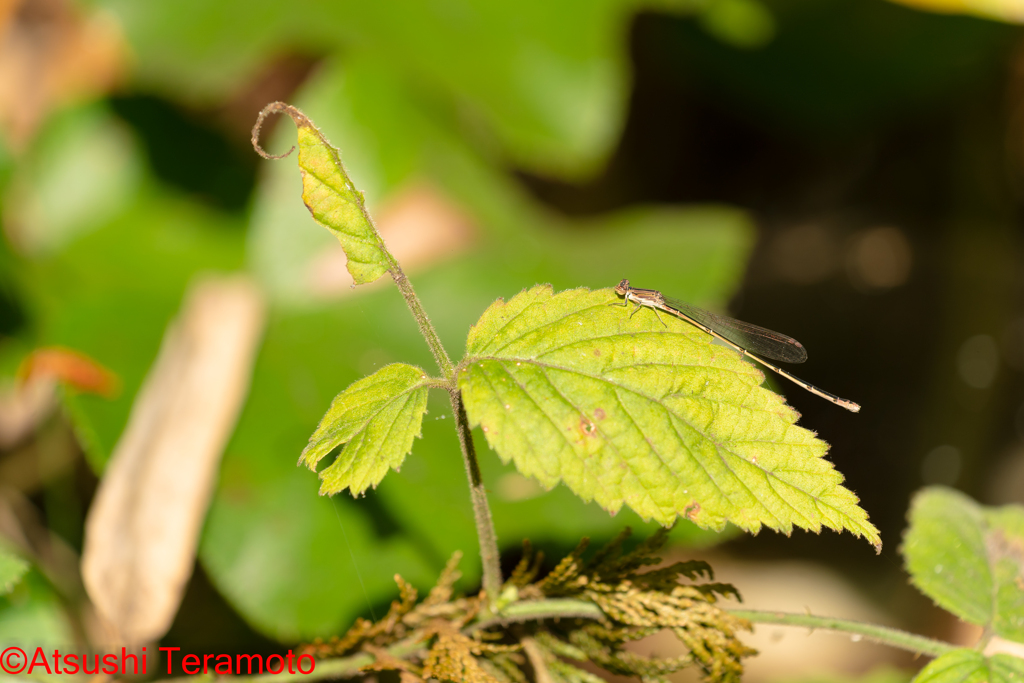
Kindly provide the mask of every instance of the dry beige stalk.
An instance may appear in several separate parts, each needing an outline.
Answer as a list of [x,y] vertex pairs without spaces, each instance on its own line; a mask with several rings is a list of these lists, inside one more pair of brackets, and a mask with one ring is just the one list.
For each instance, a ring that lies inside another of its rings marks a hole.
[[120,644],[142,644],[160,637],[170,626],[192,570],[201,527],[210,499],[220,459],[245,399],[263,325],[264,309],[261,295],[252,281],[239,276],[205,280],[192,289],[177,320],[169,326],[156,361],[134,402],[128,424],[111,458],[87,518],[82,574],[90,598]]

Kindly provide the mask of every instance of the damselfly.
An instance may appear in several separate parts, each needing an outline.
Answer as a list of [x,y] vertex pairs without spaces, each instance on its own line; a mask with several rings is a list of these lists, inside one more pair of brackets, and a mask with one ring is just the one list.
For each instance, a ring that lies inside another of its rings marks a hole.
[[630,315],[635,314],[642,306],[650,307],[657,316],[659,310],[679,318],[691,324],[810,392],[852,412],[859,412],[862,407],[858,404],[825,391],[798,378],[777,366],[767,362],[764,358],[789,363],[803,363],[807,358],[807,352],[800,342],[783,334],[701,309],[681,301],[665,297],[660,291],[630,287],[628,279],[623,279],[615,288],[615,292],[624,298],[623,305],[633,303],[636,307]]

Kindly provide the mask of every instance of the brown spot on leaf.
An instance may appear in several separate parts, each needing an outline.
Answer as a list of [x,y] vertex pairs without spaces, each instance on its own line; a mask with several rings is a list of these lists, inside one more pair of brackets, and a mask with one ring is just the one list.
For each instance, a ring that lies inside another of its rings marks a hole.
[[605,411],[601,408],[597,408],[594,412],[595,417],[599,420],[601,420],[605,419],[606,415]]
[[594,355],[595,357],[599,357],[601,356],[601,352],[600,349],[595,348],[594,351]]
[[586,435],[592,435],[596,430],[596,426],[585,416],[581,415],[580,422],[580,426],[583,431]]
[[700,504],[696,502],[687,505],[684,513],[686,517],[692,521],[695,521],[701,510]]
[[1024,569],[1024,545],[1019,538],[1008,537],[1001,529],[988,532],[986,540],[986,544],[989,555],[998,560],[1009,560],[1018,566],[1018,580]]

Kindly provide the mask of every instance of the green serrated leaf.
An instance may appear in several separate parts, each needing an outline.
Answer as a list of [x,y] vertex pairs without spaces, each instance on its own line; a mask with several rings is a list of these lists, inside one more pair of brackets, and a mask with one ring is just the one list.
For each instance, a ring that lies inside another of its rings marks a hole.
[[869,523],[854,494],[840,485],[844,478],[823,458],[828,445],[794,424],[798,415],[777,395],[759,386],[764,375],[733,351],[711,343],[708,336],[686,323],[645,309],[632,316],[612,290],[577,289],[555,294],[544,284],[492,305],[471,330],[458,378],[472,426],[480,426],[492,448],[505,460],[550,489],[561,481],[583,499],[594,500],[614,513],[625,503],[644,517],[668,526],[681,514],[702,526],[720,529],[728,522],[755,533],[763,525],[789,534],[794,525],[817,532],[823,527],[849,530],[880,547],[878,531]]
[[340,242],[348,259],[347,268],[356,284],[364,284],[376,280],[388,270],[390,263],[382,242],[364,209],[363,197],[350,180],[341,161],[339,152],[306,117],[292,115],[298,127],[298,161],[303,177],[303,200],[315,220],[330,231]]
[[0,547],[0,596],[10,593],[21,580],[29,568],[29,564],[22,558]]
[[912,683],[1008,683],[1021,680],[1024,675],[1024,660],[1009,655],[999,654],[992,657],[986,657],[978,651],[964,648],[950,652],[932,661],[913,679]]
[[1013,505],[988,509],[955,490],[934,486],[915,495],[910,512],[910,525],[905,535],[902,551],[914,584],[940,606],[966,621],[984,626],[999,636],[1015,641],[1024,641],[1024,557],[1024,507]]
[[332,495],[347,488],[357,496],[371,486],[376,487],[390,468],[398,469],[411,449],[414,437],[419,436],[430,383],[423,369],[404,364],[392,364],[351,385],[335,398],[300,457],[300,463],[315,471],[320,460],[340,444],[347,444],[333,463],[321,472],[321,495]]

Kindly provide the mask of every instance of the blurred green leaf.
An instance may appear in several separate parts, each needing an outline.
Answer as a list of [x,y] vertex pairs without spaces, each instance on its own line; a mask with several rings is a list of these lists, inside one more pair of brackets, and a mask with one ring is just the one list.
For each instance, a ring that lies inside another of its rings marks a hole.
[[772,14],[759,0],[712,0],[707,3],[700,16],[701,22],[707,31],[727,44],[746,49],[762,47],[771,41],[775,33],[775,23]]
[[907,683],[913,678],[913,674],[906,670],[894,668],[890,665],[879,665],[867,673],[860,675],[851,675],[843,673],[825,673],[808,676],[773,678],[773,683]]
[[315,471],[319,461],[336,447],[345,444],[335,461],[320,473],[322,495],[332,495],[348,488],[355,497],[371,486],[376,487],[390,468],[398,470],[412,447],[414,438],[420,434],[423,415],[426,409],[429,384],[427,376],[421,368],[396,363],[387,366],[371,375],[356,382],[336,397],[300,457],[300,463]]
[[992,657],[986,657],[980,652],[970,649],[959,649],[944,655],[932,661],[913,679],[913,683],[1008,683],[1021,680],[1024,675],[1024,660],[1007,655],[996,655]]
[[[430,361],[425,346],[419,358],[415,328],[399,295],[390,288],[368,294],[376,301],[370,316],[359,314],[366,301],[350,300],[328,310],[272,315],[253,377],[250,395],[224,457],[221,475],[204,532],[199,555],[213,582],[250,624],[265,633],[286,641],[333,635],[347,627],[354,617],[393,598],[395,572],[419,586],[429,587],[447,558],[423,551],[424,543],[395,523],[374,492],[360,499],[316,497],[315,476],[295,466],[295,460],[337,389],[363,374],[368,360],[393,354]],[[440,526],[458,523],[439,516],[433,520]]]
[[357,616],[387,603],[394,594],[394,576],[396,572],[417,585],[426,586],[437,576],[437,567],[423,559],[414,539],[396,533],[383,539],[375,527],[374,512],[365,502],[314,496],[309,480],[289,462],[286,470],[263,467],[253,472],[239,471],[250,451],[237,455],[225,465],[218,494],[209,512],[200,551],[201,559],[214,584],[247,621],[262,632],[283,641],[306,640],[338,634]]
[[0,596],[9,594],[20,581],[28,570],[30,565],[25,560],[0,546]]
[[639,4],[631,0],[574,0],[556,5],[541,2],[499,3],[472,1],[452,3],[412,0],[378,3],[301,0],[286,5],[268,0],[220,2],[216,6],[196,0],[158,1],[141,6],[127,0],[103,0],[97,3],[113,11],[121,20],[136,54],[140,81],[208,102],[254,77],[266,55],[289,53],[379,57],[410,82],[461,108],[499,142],[515,162],[548,174],[577,176],[595,171],[614,145],[624,120],[628,82],[624,25]]
[[843,478],[823,457],[828,445],[794,424],[798,416],[775,394],[759,387],[764,375],[735,353],[714,345],[704,333],[677,318],[661,322],[650,309],[631,316],[612,290],[571,290],[554,295],[549,286],[538,286],[492,305],[470,331],[466,358],[460,365],[459,380],[472,426],[479,426],[498,455],[549,488],[562,481],[585,500],[595,500],[614,514],[624,504],[667,527],[681,514],[702,526],[721,530],[728,521],[753,533],[765,525],[789,534],[794,524],[817,532],[823,527],[848,530],[880,548],[880,538],[852,493],[839,485]]
[[139,153],[127,130],[100,106],[64,110],[53,118],[34,142],[32,152],[18,168],[11,193],[12,204],[5,219],[14,226],[15,239],[21,249],[30,253],[51,252],[68,243],[78,235],[104,225],[123,209],[135,193],[142,166]]
[[113,220],[76,240],[57,253],[25,264],[20,284],[29,298],[35,318],[36,344],[63,345],[81,351],[119,375],[122,391],[114,400],[64,392],[91,465],[100,472],[124,426],[135,394],[158,351],[167,323],[179,307],[182,294],[194,275],[205,270],[230,271],[242,265],[243,236],[232,219],[205,210],[196,204],[146,186]]
[[1013,505],[996,508],[983,507],[968,497],[952,489],[932,486],[915,495],[910,512],[910,524],[905,535],[902,550],[913,583],[939,605],[965,621],[981,625],[996,635],[1018,642],[1024,640],[1024,589],[1020,579],[1024,571],[1024,507]]
[[[34,569],[28,572],[14,590],[0,597],[0,642],[4,647],[17,646],[25,649],[30,661],[36,648],[41,647],[48,653],[57,648],[66,649],[74,643],[73,633],[61,600],[42,576]],[[24,678],[9,676],[0,671],[0,680],[24,680]],[[60,676],[53,676],[54,681]],[[33,673],[40,674],[38,669]]]
[[140,171],[138,150],[105,108],[89,107],[66,111],[49,124],[24,160],[25,175],[43,183],[33,191],[49,205],[67,203],[67,208],[48,208],[44,215],[24,214],[40,223],[34,226],[27,254],[12,271],[16,286],[30,315],[30,326],[15,351],[42,345],[61,345],[80,351],[114,372],[121,381],[121,393],[112,400],[68,391],[61,394],[91,466],[101,471],[126,422],[134,396],[155,356],[167,324],[179,307],[181,296],[194,275],[207,270],[233,270],[242,266],[244,239],[242,219],[215,212],[163,188]]

